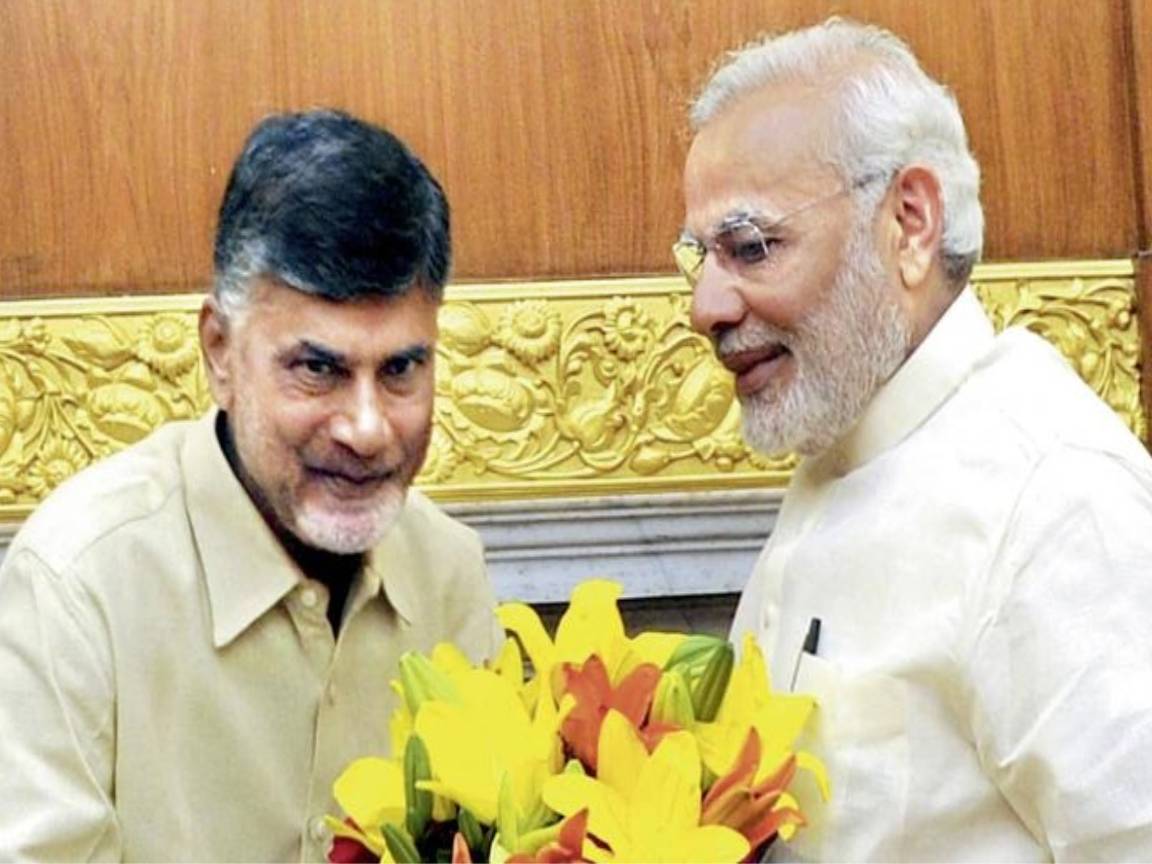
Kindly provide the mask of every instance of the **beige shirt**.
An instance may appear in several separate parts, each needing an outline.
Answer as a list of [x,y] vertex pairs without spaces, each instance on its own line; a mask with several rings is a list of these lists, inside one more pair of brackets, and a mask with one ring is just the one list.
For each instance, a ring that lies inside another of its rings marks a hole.
[[[774,849],[774,857],[830,861],[935,861],[1152,860],[1152,460],[1109,407],[1096,398],[1049,345],[1030,333],[1014,329],[997,336],[975,298],[965,291],[838,446],[798,468],[774,531],[738,609],[735,631],[756,631],[769,657],[774,685],[814,693],[822,702],[812,745],[827,762],[832,782],[831,802],[811,809],[814,825]],[[816,655],[800,650],[811,619],[823,622]]]
[[45,502],[19,532],[0,571],[0,860],[323,860],[329,841],[321,816],[337,812],[330,785],[350,759],[388,752],[388,720],[395,702],[390,686],[401,653],[451,639],[475,658],[494,652],[499,637],[479,538],[416,492],[350,592],[338,640],[326,619],[327,589],[305,578],[279,545],[236,479],[218,446],[211,415],[199,422],[170,424],[144,441],[71,479]]

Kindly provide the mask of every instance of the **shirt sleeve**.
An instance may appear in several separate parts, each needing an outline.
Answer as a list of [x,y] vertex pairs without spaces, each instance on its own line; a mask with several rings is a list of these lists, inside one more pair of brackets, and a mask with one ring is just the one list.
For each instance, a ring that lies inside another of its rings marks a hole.
[[1077,451],[1043,461],[1021,495],[996,561],[975,633],[969,669],[975,745],[989,775],[1037,839],[1047,844],[1055,860],[1147,860],[1152,857],[1152,516],[1152,477],[1116,458]]
[[112,796],[115,705],[110,653],[101,635],[105,630],[97,610],[75,580],[62,579],[29,550],[13,548],[0,572],[0,777],[0,860],[73,861],[117,861],[123,853]]

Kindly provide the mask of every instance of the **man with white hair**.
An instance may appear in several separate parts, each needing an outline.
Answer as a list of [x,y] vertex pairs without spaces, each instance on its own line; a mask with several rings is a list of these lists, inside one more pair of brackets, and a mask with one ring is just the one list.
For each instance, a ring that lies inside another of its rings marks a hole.
[[1114,414],[1042,339],[1019,329],[997,336],[967,282],[983,246],[978,172],[954,97],[924,73],[903,41],[879,29],[834,18],[822,25],[767,39],[733,54],[705,85],[692,110],[695,134],[684,173],[686,224],[675,255],[693,288],[692,319],[736,378],[749,443],[769,454],[797,451],[804,455],[736,613],[733,635],[754,631],[767,654],[775,687],[815,693],[820,702],[814,742],[830,768],[832,799],[779,855],[836,860],[1111,860],[1152,858],[1152,459]]

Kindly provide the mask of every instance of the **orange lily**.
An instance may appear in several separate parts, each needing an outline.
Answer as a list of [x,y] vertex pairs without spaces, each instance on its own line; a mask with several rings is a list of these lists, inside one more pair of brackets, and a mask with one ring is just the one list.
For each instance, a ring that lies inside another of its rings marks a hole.
[[741,861],[749,852],[748,842],[739,832],[722,825],[700,825],[702,771],[699,751],[692,735],[682,730],[666,735],[650,755],[631,722],[618,712],[610,709],[602,722],[600,749],[603,758],[600,771],[595,778],[570,771],[550,778],[544,786],[544,801],[558,813],[572,815],[585,808],[589,810],[588,837],[582,853],[596,861],[694,862]]
[[[564,664],[562,670],[565,705],[560,710],[569,709],[561,727],[561,735],[576,756],[594,773],[597,768],[598,745],[603,721],[609,710],[617,710],[635,729],[639,729],[647,713],[661,675],[660,669],[652,664],[639,664],[617,686],[613,687],[603,660],[597,655],[592,655],[580,666]],[[656,743],[647,743],[650,748]]]
[[[776,773],[793,752],[794,744],[816,707],[815,700],[811,696],[773,692],[763,655],[754,637],[750,634],[745,637],[742,655],[732,673],[727,689],[714,722],[696,722],[692,731],[699,742],[705,765],[717,776],[731,772],[750,728],[756,729],[760,740],[761,756],[757,775],[761,780]],[[828,782],[823,764],[814,755],[798,750],[795,754],[797,767],[813,775],[825,800],[829,798]]]
[[789,833],[806,823],[795,801],[786,791],[796,772],[796,755],[789,755],[779,769],[757,784],[755,779],[761,760],[761,744],[759,735],[754,727],[749,732],[735,765],[729,773],[716,780],[705,797],[702,806],[701,824],[727,825],[743,834],[753,851],[787,826]]
[[541,847],[534,855],[516,854],[507,858],[507,864],[576,864],[587,861],[582,852],[587,832],[588,818],[588,811],[585,807],[562,822],[557,839]]

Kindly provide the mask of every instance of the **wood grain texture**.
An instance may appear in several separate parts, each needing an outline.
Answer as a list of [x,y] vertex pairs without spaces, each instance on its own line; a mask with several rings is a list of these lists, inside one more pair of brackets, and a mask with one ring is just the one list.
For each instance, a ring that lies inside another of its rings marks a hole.
[[1138,247],[1145,252],[1152,251],[1152,0],[1126,0],[1130,23],[1127,33],[1126,50],[1130,57],[1130,93],[1133,113],[1134,167],[1138,208]]
[[1138,300],[1142,338],[1141,342],[1142,398],[1147,417],[1152,421],[1152,375],[1148,373],[1152,352],[1152,0],[1127,0],[1130,23],[1126,46],[1131,62],[1130,81],[1134,116],[1133,139],[1136,144],[1134,159],[1134,172],[1136,179],[1139,254],[1136,263]]
[[1126,0],[977,0],[967,3],[898,0],[816,3],[806,0],[305,0],[98,0],[4,0],[0,6],[0,287],[6,296],[199,290],[209,279],[215,211],[231,162],[252,122],[272,111],[331,104],[386,124],[408,141],[444,182],[454,208],[457,280],[524,279],[669,272],[668,245],[681,220],[680,170],[687,143],[684,107],[718,55],[763,31],[811,23],[837,11],[894,28],[909,40],[929,71],[956,89],[984,170],[989,259],[1090,258],[1129,254],[1136,247],[1140,216],[1135,177],[1134,120],[1126,30],[1135,21]]

